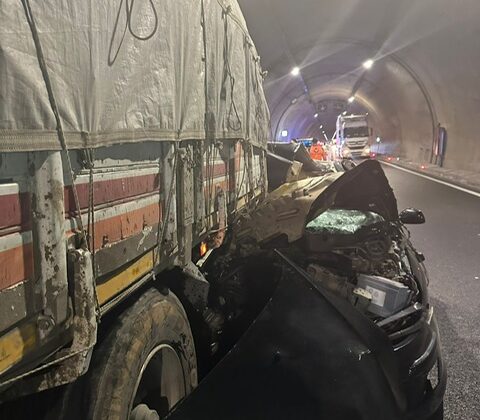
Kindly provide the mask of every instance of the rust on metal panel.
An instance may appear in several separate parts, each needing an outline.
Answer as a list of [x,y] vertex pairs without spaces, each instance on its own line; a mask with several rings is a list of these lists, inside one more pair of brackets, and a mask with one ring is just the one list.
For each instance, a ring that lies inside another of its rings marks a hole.
[[161,207],[160,203],[154,203],[142,208],[129,212],[121,213],[122,207],[119,208],[118,215],[95,223],[95,244],[97,249],[105,247],[109,244],[117,242],[128,238],[143,231],[147,227],[157,224],[161,218]]
[[[156,225],[162,221],[162,202],[159,195],[156,194],[109,207],[95,211],[95,238],[94,242],[95,246],[95,250],[100,250],[125,239],[148,230],[150,226]],[[66,224],[67,236],[73,236],[76,226],[74,219],[67,219]],[[85,214],[81,216],[86,224],[87,219],[87,215]],[[93,249],[93,243],[90,243],[91,249]]]
[[97,339],[97,323],[96,302],[92,261],[92,257],[90,252],[80,249],[69,252],[69,258],[72,263],[74,275],[73,282],[73,298],[75,311],[72,324],[73,338],[72,342],[68,350],[65,350],[66,355],[70,355],[51,369],[34,379],[33,384],[36,392],[72,382],[87,371],[89,366],[92,352]]
[[31,197],[32,219],[33,253],[35,272],[35,289],[41,302],[41,309],[45,317],[44,328],[39,325],[40,334],[47,334],[52,330],[52,326],[62,322],[68,317],[68,291],[65,231],[64,196],[63,169],[61,152],[32,152],[30,164],[32,191]]
[[133,260],[155,246],[157,244],[158,232],[158,223],[146,226],[141,232],[128,238],[98,250],[95,255],[95,260],[96,274],[100,277],[112,272],[120,267]]
[[179,154],[180,158],[178,166],[178,185],[177,183],[179,204],[177,208],[178,226],[178,239],[179,249],[178,264],[183,267],[191,261],[191,253],[193,237],[193,226],[195,210],[194,205],[194,173],[193,146],[188,146],[179,149]]

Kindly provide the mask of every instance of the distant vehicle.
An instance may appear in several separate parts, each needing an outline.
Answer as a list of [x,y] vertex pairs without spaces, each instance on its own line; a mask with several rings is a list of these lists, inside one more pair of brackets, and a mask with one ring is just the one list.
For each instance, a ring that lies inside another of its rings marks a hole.
[[299,138],[301,139],[297,139],[297,143],[301,143],[302,144],[306,147],[308,148],[312,146],[313,142],[313,138]]
[[336,131],[340,157],[344,158],[365,157],[370,157],[372,140],[372,129],[369,125],[367,115],[338,115],[337,122]]

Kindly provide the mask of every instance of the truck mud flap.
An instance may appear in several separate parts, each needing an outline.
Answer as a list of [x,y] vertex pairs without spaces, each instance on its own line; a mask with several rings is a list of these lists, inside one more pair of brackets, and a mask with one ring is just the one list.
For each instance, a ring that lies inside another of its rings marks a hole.
[[398,369],[391,345],[380,329],[346,302],[317,289],[302,270],[279,253],[285,269],[273,295],[261,313],[234,347],[188,397],[169,416],[169,420],[184,419],[338,419],[403,419],[405,407],[404,399],[398,383]]

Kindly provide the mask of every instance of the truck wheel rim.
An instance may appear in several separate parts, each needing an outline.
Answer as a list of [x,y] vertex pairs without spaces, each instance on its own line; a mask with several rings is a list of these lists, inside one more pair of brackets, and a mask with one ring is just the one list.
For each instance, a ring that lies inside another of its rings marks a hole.
[[177,353],[173,347],[167,344],[160,344],[151,351],[145,360],[138,376],[134,390],[131,406],[129,420],[154,420],[164,418],[174,405],[186,395],[185,380],[181,361]]

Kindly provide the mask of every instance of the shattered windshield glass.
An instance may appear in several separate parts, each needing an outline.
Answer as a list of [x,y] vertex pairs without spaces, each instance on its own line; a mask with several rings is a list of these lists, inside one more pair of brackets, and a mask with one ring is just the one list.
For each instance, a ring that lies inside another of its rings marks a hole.
[[370,225],[384,221],[383,217],[373,212],[368,212],[357,210],[333,209],[328,209],[306,225],[306,230],[315,233],[348,234],[352,234],[358,231],[361,227]]

